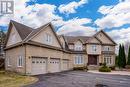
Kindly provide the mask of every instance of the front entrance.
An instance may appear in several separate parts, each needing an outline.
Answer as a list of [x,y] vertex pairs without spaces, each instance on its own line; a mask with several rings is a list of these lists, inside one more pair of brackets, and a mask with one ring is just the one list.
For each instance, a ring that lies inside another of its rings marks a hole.
[[88,65],[97,65],[97,63],[98,55],[88,55]]

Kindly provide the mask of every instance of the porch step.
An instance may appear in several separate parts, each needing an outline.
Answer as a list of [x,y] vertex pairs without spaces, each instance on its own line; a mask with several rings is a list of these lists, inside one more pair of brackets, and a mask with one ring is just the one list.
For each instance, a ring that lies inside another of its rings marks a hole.
[[93,65],[89,65],[88,68],[90,70],[98,70],[99,68],[99,66]]

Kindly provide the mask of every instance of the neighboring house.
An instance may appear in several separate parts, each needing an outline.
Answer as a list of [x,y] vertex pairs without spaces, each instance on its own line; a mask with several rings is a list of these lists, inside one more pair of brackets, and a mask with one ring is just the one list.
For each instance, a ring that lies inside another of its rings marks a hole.
[[8,70],[18,72],[23,74],[32,75],[50,73],[63,71],[72,69],[74,67],[87,66],[87,65],[92,67],[97,66],[97,67],[102,63],[106,62],[108,66],[114,66],[115,64],[115,47],[116,43],[103,31],[102,30],[98,32],[94,35],[90,37],[84,36],[76,36],[78,37],[70,36],[57,36],[51,24],[49,23],[37,29],[33,29],[22,24],[18,23],[14,21],[10,21],[9,27],[6,40],[6,46],[5,50],[6,58],[5,65],[6,70]]

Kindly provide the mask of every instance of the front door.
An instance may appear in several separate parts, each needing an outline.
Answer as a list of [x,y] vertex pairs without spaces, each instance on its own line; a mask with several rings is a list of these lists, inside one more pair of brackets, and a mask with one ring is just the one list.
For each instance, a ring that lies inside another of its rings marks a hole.
[[95,55],[88,55],[88,64],[91,65],[97,65],[97,57],[99,56]]

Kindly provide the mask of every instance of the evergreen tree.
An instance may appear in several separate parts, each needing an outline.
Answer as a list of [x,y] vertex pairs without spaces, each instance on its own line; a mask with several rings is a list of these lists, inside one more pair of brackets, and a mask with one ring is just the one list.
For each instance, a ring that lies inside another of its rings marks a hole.
[[123,63],[122,67],[125,68],[126,64],[126,58],[124,45],[122,45],[122,59]]
[[118,66],[119,68],[123,68],[123,63],[124,65],[123,60],[123,59],[122,55],[123,57],[122,53],[123,55],[122,46],[120,43],[119,49],[118,62]]
[[121,43],[119,47],[118,58],[118,67],[121,68],[122,66],[121,60],[122,62],[121,55],[122,55],[121,52]]
[[129,47],[128,58],[127,65],[130,65],[130,45]]
[[115,66],[119,67],[118,66],[118,56],[116,56],[115,61]]

